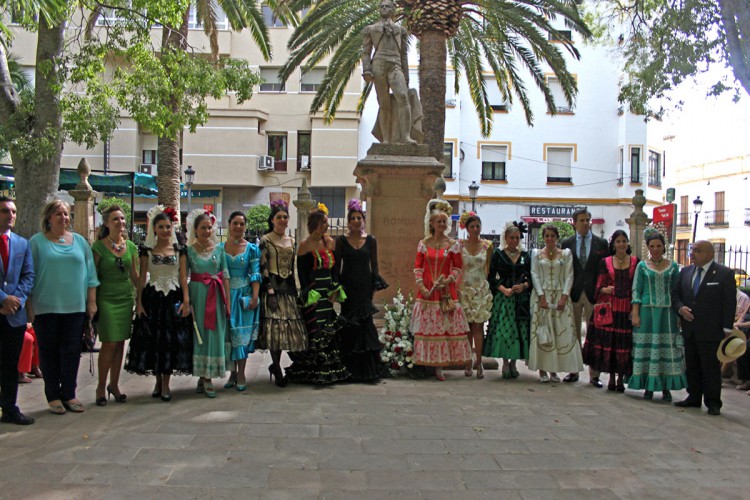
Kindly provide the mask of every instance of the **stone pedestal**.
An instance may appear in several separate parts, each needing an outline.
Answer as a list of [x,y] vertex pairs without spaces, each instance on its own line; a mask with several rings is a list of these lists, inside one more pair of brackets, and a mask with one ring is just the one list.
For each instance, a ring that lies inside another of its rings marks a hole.
[[643,234],[646,227],[652,221],[643,210],[646,203],[646,199],[642,189],[636,189],[634,198],[632,198],[634,209],[629,218],[625,219],[629,226],[630,232],[630,245],[633,254],[641,259],[644,259],[643,250]]
[[297,195],[297,199],[293,201],[293,203],[297,210],[297,224],[295,240],[298,244],[308,236],[307,224],[309,212],[317,206],[317,201],[312,199],[305,179],[302,179],[302,184]]
[[93,190],[88,181],[91,170],[87,161],[84,157],[79,163],[77,170],[81,181],[76,185],[76,189],[68,191],[69,195],[74,198],[74,220],[73,231],[87,239],[90,243],[95,240],[94,209],[95,198],[99,193]]
[[373,144],[365,158],[358,162],[354,174],[361,185],[367,204],[368,232],[376,237],[378,245],[379,272],[391,287],[376,294],[375,302],[378,306],[384,300],[390,303],[400,285],[405,295],[415,289],[413,270],[417,246],[420,239],[424,238],[424,217],[427,202],[433,197],[433,184],[444,168],[444,164],[429,156],[426,145],[415,145]]

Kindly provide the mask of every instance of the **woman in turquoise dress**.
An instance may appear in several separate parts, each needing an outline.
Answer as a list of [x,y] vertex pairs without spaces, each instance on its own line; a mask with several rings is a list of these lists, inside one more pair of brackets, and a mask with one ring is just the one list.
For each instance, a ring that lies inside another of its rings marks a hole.
[[687,386],[682,348],[678,343],[680,336],[676,315],[671,306],[670,291],[677,285],[679,278],[679,270],[676,263],[665,258],[665,239],[657,230],[646,229],[645,240],[649,253],[649,258],[637,264],[633,285],[632,311],[633,337],[633,370],[627,386],[631,389],[645,390],[644,399],[652,399],[654,391],[662,391],[664,401],[672,401],[671,390],[680,390]]
[[[124,342],[130,338],[135,298],[135,288],[138,282],[136,263],[138,259],[138,249],[134,243],[126,239],[126,218],[123,210],[118,205],[112,205],[101,214],[103,219],[99,234],[99,239],[91,246],[100,284],[97,293],[97,305],[98,313],[95,319],[101,345],[98,357],[98,385],[96,389],[96,405],[101,406],[107,405],[107,395],[114,396],[116,403],[126,403],[127,396],[119,391],[119,381],[124,352]],[[106,383],[109,374],[110,385]]]
[[309,349],[299,352],[289,352],[289,356],[293,363],[285,372],[290,382],[320,384],[332,384],[349,378],[350,374],[341,361],[340,352],[340,331],[343,325],[333,308],[333,302],[344,302],[346,296],[335,278],[334,253],[335,244],[332,238],[326,234],[328,228],[327,213],[320,204],[318,210],[309,214],[308,223],[309,236],[300,244],[297,260],[298,275],[301,289],[302,313],[307,327],[309,342]]
[[484,346],[484,356],[503,359],[501,373],[503,378],[510,379],[519,377],[516,361],[528,359],[529,347],[530,316],[531,264],[530,254],[520,248],[522,233],[517,225],[509,225],[503,233],[504,247],[495,249],[491,259],[488,279],[493,296],[492,314],[487,329],[487,335]]
[[216,377],[223,378],[226,372],[226,339],[231,309],[227,296],[230,288],[228,270],[224,250],[217,243],[213,226],[216,218],[210,213],[197,208],[188,215],[188,269],[190,274],[189,293],[196,330],[193,355],[193,374],[200,377],[195,391],[213,399],[216,395],[211,379]]
[[236,211],[229,216],[229,239],[221,245],[225,253],[229,275],[231,312],[230,326],[226,349],[227,357],[227,367],[230,371],[230,377],[224,387],[229,388],[235,387],[239,391],[244,391],[246,387],[245,367],[248,355],[254,351],[259,329],[259,292],[261,279],[260,270],[260,251],[257,245],[247,242],[244,238],[247,220],[244,212]]

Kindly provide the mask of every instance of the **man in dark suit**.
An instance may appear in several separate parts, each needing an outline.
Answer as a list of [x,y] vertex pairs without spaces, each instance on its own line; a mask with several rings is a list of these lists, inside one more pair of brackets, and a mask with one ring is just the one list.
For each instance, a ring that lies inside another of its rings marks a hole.
[[[591,231],[591,215],[586,208],[582,208],[573,212],[573,218],[576,234],[562,241],[561,248],[570,250],[573,256],[574,280],[570,296],[573,302],[574,319],[577,338],[581,346],[581,329],[582,321],[590,322],[593,312],[593,306],[595,302],[596,286],[600,261],[609,254],[608,242],[603,238],[595,236]],[[590,383],[600,389],[603,385],[599,377],[599,372],[590,369]],[[579,381],[579,373],[570,373],[562,380],[567,383]]]
[[34,423],[34,419],[21,413],[16,405],[18,388],[18,364],[27,322],[25,303],[34,283],[34,270],[30,247],[27,240],[11,232],[15,223],[17,210],[13,199],[0,195],[0,272],[2,279],[0,286],[0,407],[2,411],[0,422],[27,425]]
[[688,398],[674,404],[680,407],[701,407],[702,400],[707,407],[709,415],[719,415],[722,404],[721,397],[721,365],[717,357],[717,350],[726,333],[731,332],[736,308],[736,296],[734,272],[730,269],[713,261],[714,253],[714,246],[709,241],[698,241],[693,244],[690,254],[692,265],[684,267],[681,271],[678,284],[672,291],[672,306],[681,318],[681,328],[684,339]]

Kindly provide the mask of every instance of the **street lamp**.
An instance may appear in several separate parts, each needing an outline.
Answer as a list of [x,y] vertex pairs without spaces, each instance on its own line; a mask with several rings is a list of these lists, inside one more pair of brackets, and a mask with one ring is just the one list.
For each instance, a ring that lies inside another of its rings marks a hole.
[[190,164],[184,172],[185,176],[185,184],[187,187],[187,210],[189,214],[191,210],[192,187],[194,180],[195,175],[195,171]]
[[480,187],[476,182],[477,181],[472,181],[471,185],[469,186],[470,198],[472,202],[472,211],[475,211],[475,206],[477,197],[477,193]]
[[694,223],[692,239],[693,243],[695,242],[696,238],[696,233],[699,215],[702,209],[703,202],[698,195],[694,201],[693,200],[695,218]]

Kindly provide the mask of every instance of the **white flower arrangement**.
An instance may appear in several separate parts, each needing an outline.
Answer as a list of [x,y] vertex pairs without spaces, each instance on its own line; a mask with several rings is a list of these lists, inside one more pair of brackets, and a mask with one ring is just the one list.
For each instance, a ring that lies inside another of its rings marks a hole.
[[392,300],[392,305],[384,304],[386,312],[384,316],[385,326],[380,332],[379,338],[383,346],[381,353],[381,359],[391,376],[397,376],[403,367],[412,370],[415,366],[413,362],[413,334],[410,330],[410,324],[414,301],[413,294],[409,294],[408,298],[404,297],[399,287],[396,295]]

